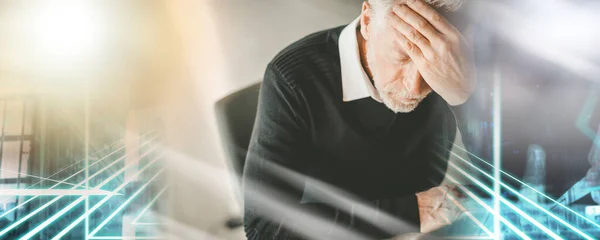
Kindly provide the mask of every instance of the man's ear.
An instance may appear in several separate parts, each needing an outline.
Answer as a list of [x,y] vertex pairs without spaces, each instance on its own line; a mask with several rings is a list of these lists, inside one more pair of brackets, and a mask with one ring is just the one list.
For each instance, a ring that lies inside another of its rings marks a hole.
[[362,36],[365,40],[368,40],[370,30],[372,25],[373,19],[373,14],[371,5],[366,1],[364,1],[362,5],[362,11],[360,17],[360,32]]

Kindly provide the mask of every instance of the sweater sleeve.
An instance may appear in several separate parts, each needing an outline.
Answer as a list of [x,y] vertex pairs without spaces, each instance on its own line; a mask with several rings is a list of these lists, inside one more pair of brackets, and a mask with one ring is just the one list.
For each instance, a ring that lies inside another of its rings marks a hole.
[[306,174],[307,160],[311,153],[309,122],[303,113],[304,107],[301,92],[281,75],[276,67],[271,64],[267,68],[260,92],[257,116],[250,144],[243,176],[244,206],[244,225],[247,238],[251,240],[258,239],[311,239],[315,238],[328,239],[359,239],[389,236],[409,232],[418,232],[419,220],[417,200],[414,194],[391,199],[380,199],[366,204],[371,207],[390,214],[392,218],[404,223],[408,226],[402,229],[382,230],[380,224],[356,216],[354,209],[348,209],[335,202],[326,203],[302,203],[302,198],[307,178]]

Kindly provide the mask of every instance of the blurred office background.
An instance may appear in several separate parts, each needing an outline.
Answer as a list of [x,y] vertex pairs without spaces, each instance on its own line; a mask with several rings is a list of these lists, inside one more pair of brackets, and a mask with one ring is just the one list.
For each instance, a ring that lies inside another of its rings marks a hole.
[[[360,0],[299,1],[288,0],[245,1],[241,0],[109,1],[7,1],[0,1],[0,121],[3,130],[1,148],[2,201],[0,205],[0,238],[15,238],[50,239],[56,236],[80,238],[87,232],[90,236],[120,239],[135,236],[162,236],[177,239],[245,239],[242,228],[228,227],[226,222],[242,217],[238,183],[225,156],[217,128],[214,105],[220,99],[244,87],[261,81],[265,66],[276,53],[292,42],[312,32],[348,23],[360,14]],[[99,187],[103,192],[85,191],[85,187]],[[91,193],[87,204],[82,200]],[[5,189],[22,190],[9,192]]]

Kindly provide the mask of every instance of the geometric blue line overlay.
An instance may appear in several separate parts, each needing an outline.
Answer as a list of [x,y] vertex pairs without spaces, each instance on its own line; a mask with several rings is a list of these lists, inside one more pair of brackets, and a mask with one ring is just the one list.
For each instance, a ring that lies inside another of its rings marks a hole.
[[[434,168],[442,174],[446,174],[446,176],[450,181],[454,183],[464,192],[487,211],[491,214],[495,215],[496,218],[502,223],[514,232],[523,239],[530,240],[532,239],[529,237],[512,223],[488,205],[480,198],[472,192],[463,186],[459,184],[459,182],[450,174],[446,173],[446,171],[441,169],[439,166],[435,165]],[[467,173],[467,177],[471,177]]]
[[156,194],[156,195],[144,208],[137,216],[132,222],[133,225],[157,225],[161,223],[151,223],[139,222],[140,218],[149,210],[149,208],[153,206],[154,204],[162,195],[168,188],[168,186],[165,186],[160,192]]
[[113,218],[121,211],[143,191],[144,191],[146,187],[156,179],[164,170],[164,167],[142,186],[130,197],[124,202],[110,215],[98,226],[92,231],[88,237],[92,237]]
[[[57,213],[32,230],[20,239],[22,240],[31,238],[40,231],[70,210],[72,209],[78,204],[85,200],[86,196],[82,196],[76,200],[71,204],[67,206]],[[98,186],[98,188],[103,186],[107,184],[127,169],[135,164],[137,162],[132,162],[125,167],[120,169],[120,170],[111,176],[106,180]],[[125,182],[117,189],[113,192],[117,192],[126,186],[130,182]],[[107,199],[113,197],[113,195],[109,195],[104,198]],[[149,163],[144,169],[149,166]],[[152,163],[156,161],[155,159]],[[61,237],[57,238],[58,239]]]
[[[542,205],[532,201],[528,198],[524,196],[518,191],[503,183],[499,182],[500,185],[519,198],[535,207],[538,211],[531,212],[529,208],[530,213],[526,214],[519,210],[515,209],[522,217],[528,220],[535,220],[532,218],[537,218],[544,219],[544,224],[551,224],[540,226],[540,221],[533,222],[535,225],[554,238],[558,237],[545,226],[551,226],[560,234],[564,234],[567,229],[568,229],[579,235],[577,238],[594,239],[599,236],[599,225],[591,219],[582,215],[568,207],[561,204],[557,204],[565,211],[549,211],[546,204]],[[465,159],[453,152],[450,154],[452,154],[472,168],[476,170],[484,176],[493,181],[496,181],[491,175],[475,166]],[[518,182],[525,187],[531,188],[535,192],[555,203],[556,201],[543,193],[538,191],[512,176],[503,171],[500,170],[501,173]],[[495,167],[493,165],[471,153],[460,146],[454,145],[455,148],[465,152],[475,160],[481,161],[491,167]],[[553,218],[558,223],[566,227],[566,229],[561,228],[560,229],[556,228],[556,224],[548,221]],[[576,221],[579,226],[575,226],[567,222],[567,221]],[[567,238],[568,239],[575,237],[574,235],[569,234]],[[459,167],[450,163],[450,167],[457,168]],[[582,221],[589,225],[580,225]],[[509,208],[513,208],[512,204],[508,203]],[[563,217],[556,216],[559,212]],[[507,200],[504,199],[498,199],[503,202]],[[461,168],[458,172],[464,173]],[[592,231],[587,234],[583,231]],[[529,214],[535,214],[535,216],[533,217]],[[576,220],[581,218],[581,221]],[[519,203],[523,204],[524,202]]]
[[[509,178],[524,186],[550,201],[563,209],[580,218],[580,219],[597,228],[600,228],[600,224],[597,223],[574,210],[560,203],[554,199],[542,192],[541,192],[535,188],[530,186],[524,182],[509,174],[504,171],[500,170],[500,172]],[[474,159],[479,161],[493,168],[495,167],[483,159],[461,147],[455,144],[454,143],[454,147],[466,153]],[[461,160],[465,160],[461,158]]]
[[[104,198],[98,203],[92,207],[82,215],[74,221],[53,238],[54,239],[59,239],[66,234],[76,226],[88,216],[99,208],[110,199],[111,196],[107,196]],[[141,173],[147,169],[152,165],[156,163],[159,158],[156,158],[149,163],[143,168],[138,171],[137,174]],[[129,182],[124,182],[124,183],[117,187],[114,191],[116,192],[121,190],[126,187]],[[126,170],[126,169],[127,168],[124,168],[118,171],[122,172]],[[128,167],[133,165],[135,163],[131,163]]]
[[[593,238],[584,233],[576,227],[568,223],[564,220],[554,214],[542,206],[534,202],[528,198],[524,196],[506,184],[501,182],[499,182],[500,185],[507,189],[520,198],[524,200],[535,207],[542,212],[553,218],[562,224],[583,237],[592,240]],[[478,168],[471,163],[464,159],[460,156],[455,153],[451,152],[451,154],[455,155],[456,157],[472,167],[477,170],[489,179],[494,180],[494,177],[493,177],[484,171]],[[543,229],[546,229],[545,226],[542,226]],[[452,167],[457,168],[455,165]],[[450,164],[454,165],[451,162]]]
[[[146,139],[139,144],[140,157],[136,160],[126,159],[125,147],[122,139],[90,155],[98,158],[90,160],[88,167],[90,174],[86,179],[82,174],[86,168],[79,161],[75,162],[46,178],[34,177],[41,180],[23,189],[12,189],[4,191],[0,195],[27,196],[24,200],[0,212],[0,239],[82,239],[89,237],[88,239],[165,239],[157,234],[151,235],[137,234],[130,236],[93,236],[103,228],[111,232],[121,232],[120,222],[113,222],[121,217],[126,218],[123,210],[141,204],[142,211],[135,220],[139,220],[142,214],[148,211],[165,192],[166,186],[154,190],[161,181],[157,181],[164,173],[160,149],[156,140],[160,134],[154,134],[151,138],[147,132],[141,136],[139,140]],[[83,230],[83,221],[87,217],[99,222],[90,222],[90,226],[93,231],[86,237]],[[94,202],[90,201],[90,208],[86,210],[83,203],[87,197],[103,200]],[[65,171],[72,171],[68,177],[56,180],[55,175]],[[54,183],[49,188],[40,189],[38,185],[45,181]],[[84,186],[87,182],[91,188],[86,190]],[[100,157],[97,152],[103,152]]]

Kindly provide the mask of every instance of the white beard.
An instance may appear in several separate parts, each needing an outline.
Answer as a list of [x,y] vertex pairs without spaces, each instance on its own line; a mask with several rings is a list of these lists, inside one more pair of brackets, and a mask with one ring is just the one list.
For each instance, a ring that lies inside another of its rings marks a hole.
[[[390,84],[386,84],[382,86],[378,85],[376,80],[379,76],[377,75],[376,71],[371,71],[373,78],[373,82],[375,83],[375,87],[383,103],[391,110],[396,113],[408,113],[413,111],[419,104],[431,91],[428,92],[419,96],[413,96],[408,93],[407,89],[403,88],[399,89]],[[374,66],[377,64],[372,55],[375,50],[370,46],[366,46],[370,49],[367,52],[367,61],[371,69],[376,69]],[[416,101],[407,103],[402,100],[407,98],[412,99],[419,99]]]
[[[421,100],[409,103],[402,102],[402,101],[398,99],[404,94],[401,92],[388,92],[382,91],[378,88],[377,92],[378,91],[382,101],[389,109],[396,113],[408,113],[413,111],[419,104],[422,99]],[[404,93],[406,92],[405,90]]]

